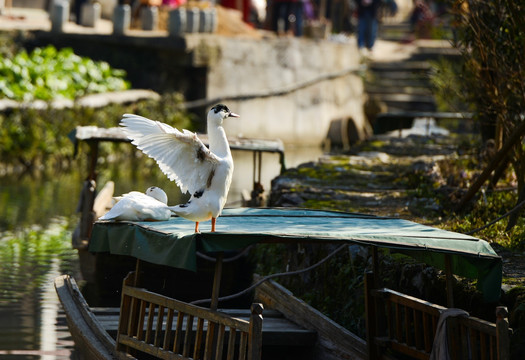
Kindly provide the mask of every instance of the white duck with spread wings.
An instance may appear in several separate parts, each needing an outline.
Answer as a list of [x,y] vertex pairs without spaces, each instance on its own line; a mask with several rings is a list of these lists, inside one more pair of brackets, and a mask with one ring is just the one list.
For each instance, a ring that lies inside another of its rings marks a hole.
[[230,111],[226,105],[218,104],[209,111],[207,119],[209,150],[203,143],[196,134],[187,130],[180,131],[166,124],[148,119],[137,115],[125,114],[120,124],[134,145],[143,152],[156,161],[163,172],[180,187],[183,193],[188,192],[192,195],[187,203],[169,207],[171,211],[182,217],[195,222],[195,231],[199,233],[199,222],[212,220],[212,231],[215,231],[216,220],[225,205],[232,178],[234,166],[226,134],[222,125],[224,120],[229,117],[240,117]]

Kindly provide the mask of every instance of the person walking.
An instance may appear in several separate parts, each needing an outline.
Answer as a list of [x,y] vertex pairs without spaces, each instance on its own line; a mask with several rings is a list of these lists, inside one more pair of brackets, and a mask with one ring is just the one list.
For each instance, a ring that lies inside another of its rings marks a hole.
[[296,36],[299,37],[303,35],[303,0],[273,0],[272,3],[273,8],[272,21],[272,29],[279,34],[287,34],[292,33]]
[[364,55],[368,55],[372,51],[377,35],[378,21],[377,17],[378,9],[381,3],[381,0],[355,0],[357,7],[358,24],[357,31],[357,42],[359,51]]

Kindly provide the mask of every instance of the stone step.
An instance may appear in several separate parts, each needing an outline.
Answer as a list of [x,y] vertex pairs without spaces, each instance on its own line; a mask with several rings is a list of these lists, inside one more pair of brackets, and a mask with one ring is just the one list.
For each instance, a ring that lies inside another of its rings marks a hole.
[[374,86],[382,88],[429,88],[429,83],[428,79],[415,78],[391,78],[372,75],[375,77],[371,80],[368,80],[365,85],[366,87],[370,86]]
[[396,82],[401,81],[414,81],[414,80],[422,82],[423,86],[428,85],[429,78],[428,74],[400,71],[385,71],[381,72],[372,72],[375,78],[379,80],[385,79],[396,80]]
[[428,86],[403,86],[399,84],[391,84],[391,86],[382,86],[378,84],[365,84],[365,89],[368,94],[378,95],[387,94],[404,94],[415,95],[432,96],[432,91]]
[[370,71],[386,72],[394,71],[417,72],[427,72],[432,68],[431,64],[427,61],[413,61],[409,60],[409,61],[380,62],[372,62],[369,66]]

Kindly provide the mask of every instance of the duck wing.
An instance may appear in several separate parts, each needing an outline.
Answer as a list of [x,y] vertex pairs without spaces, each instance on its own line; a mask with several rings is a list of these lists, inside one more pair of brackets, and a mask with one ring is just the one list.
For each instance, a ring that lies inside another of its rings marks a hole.
[[196,134],[187,130],[180,131],[166,124],[148,119],[137,115],[125,114],[120,123],[128,137],[137,148],[156,161],[163,173],[180,187],[183,193],[188,191],[192,194],[205,188],[213,175],[216,167],[221,160],[205,146]]

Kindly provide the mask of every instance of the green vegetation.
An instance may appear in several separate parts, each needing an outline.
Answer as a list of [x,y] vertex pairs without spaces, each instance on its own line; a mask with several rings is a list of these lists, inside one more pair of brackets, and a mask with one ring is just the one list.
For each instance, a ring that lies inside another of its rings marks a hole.
[[[146,100],[128,105],[111,105],[98,109],[79,107],[68,109],[41,109],[19,108],[0,115],[0,141],[2,145],[0,149],[0,172],[20,172],[20,167],[24,170],[31,170],[40,169],[44,167],[56,169],[70,166],[73,159],[74,148],[67,135],[78,126],[94,125],[101,127],[117,127],[123,113],[135,113],[149,118],[158,119],[177,127],[192,129],[192,125],[188,114],[180,110],[179,106],[182,101],[182,96],[173,94],[166,94],[160,101]],[[112,146],[106,143],[107,147]]]
[[71,47],[59,50],[50,45],[44,48],[36,48],[29,54],[24,50],[17,53],[14,57],[0,56],[0,97],[21,101],[31,101],[38,99],[47,101],[61,98],[72,99],[88,94],[124,90],[128,89],[131,85],[125,79],[126,73],[122,70],[112,69],[107,62],[98,62],[75,55]]
[[[456,93],[464,101],[472,106],[481,129],[482,141],[493,141],[495,151],[502,149],[508,144],[511,149],[505,153],[505,158],[494,164],[488,163],[486,168],[493,169],[508,162],[516,175],[518,194],[515,205],[525,201],[525,146],[522,141],[525,132],[522,126],[525,109],[525,89],[524,85],[525,69],[522,65],[522,60],[525,56],[525,28],[522,21],[525,16],[525,5],[503,0],[496,0],[489,2],[481,0],[473,0],[467,2],[454,0],[457,35],[456,47],[462,52],[463,66],[455,71],[455,80],[459,89]],[[507,230],[509,230],[518,223],[520,212],[510,215]],[[491,180],[494,185],[498,182],[498,170]],[[519,135],[515,141],[511,141],[513,135]]]

